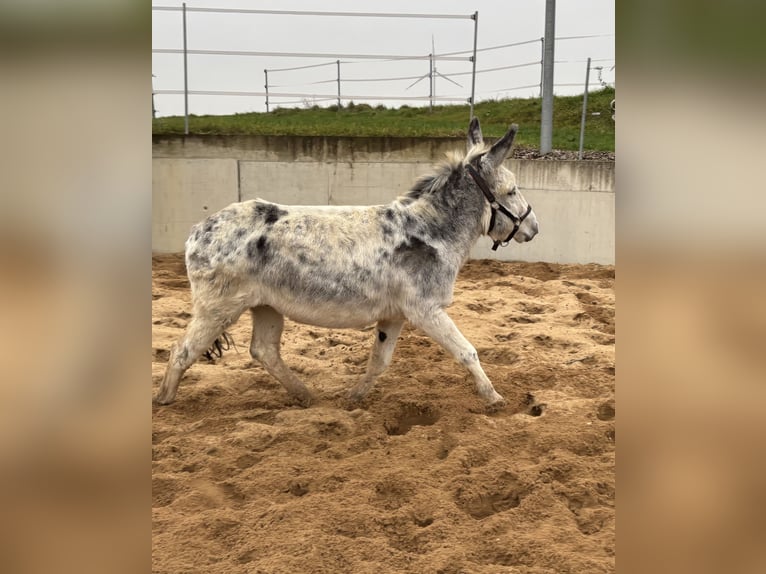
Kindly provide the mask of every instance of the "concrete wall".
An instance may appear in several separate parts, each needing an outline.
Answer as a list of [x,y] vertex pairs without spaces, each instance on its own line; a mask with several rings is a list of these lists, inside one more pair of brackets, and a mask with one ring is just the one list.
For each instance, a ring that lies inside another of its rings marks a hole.
[[[159,252],[181,252],[191,225],[230,203],[257,197],[289,205],[364,205],[388,203],[408,189],[417,177],[430,171],[431,165],[442,160],[445,152],[463,148],[464,140],[457,138],[363,138],[247,136],[155,137],[153,149],[153,250]],[[523,193],[532,205],[540,223],[540,234],[530,243],[512,245],[492,253],[489,238],[481,238],[472,252],[472,257],[567,263],[614,263],[614,163],[608,162],[509,160],[506,164],[516,175]]]

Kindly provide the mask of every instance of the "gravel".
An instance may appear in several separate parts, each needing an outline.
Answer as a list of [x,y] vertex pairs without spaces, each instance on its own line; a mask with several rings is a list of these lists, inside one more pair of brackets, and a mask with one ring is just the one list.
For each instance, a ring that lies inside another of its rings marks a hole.
[[[515,159],[563,160],[578,160],[578,152],[571,150],[553,150],[546,154],[541,154],[539,149],[529,148],[518,148],[513,150],[511,157]],[[615,161],[615,152],[605,151],[593,151],[583,150],[583,160],[594,161]]]

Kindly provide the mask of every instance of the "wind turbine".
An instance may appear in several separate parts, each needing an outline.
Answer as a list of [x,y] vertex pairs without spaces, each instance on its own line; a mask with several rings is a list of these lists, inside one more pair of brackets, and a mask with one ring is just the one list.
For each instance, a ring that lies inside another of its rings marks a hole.
[[436,69],[435,60],[436,53],[435,52],[434,36],[432,34],[432,51],[429,55],[429,73],[424,75],[419,78],[405,89],[405,92],[427,77],[429,78],[429,110],[432,111],[433,107],[433,99],[435,96],[435,81],[437,75],[462,88],[463,86],[457,82],[442,74]]

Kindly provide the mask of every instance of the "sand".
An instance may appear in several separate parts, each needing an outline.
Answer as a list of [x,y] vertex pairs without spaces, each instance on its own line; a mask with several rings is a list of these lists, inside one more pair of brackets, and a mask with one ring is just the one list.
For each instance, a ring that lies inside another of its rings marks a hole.
[[[391,364],[360,408],[346,411],[340,397],[364,372],[373,330],[330,330],[286,322],[282,355],[317,397],[315,404],[304,410],[248,354],[251,327],[248,313],[230,330],[236,346],[214,362],[202,358],[184,375],[175,404],[153,408],[153,573],[488,573],[549,574],[614,572],[615,563],[614,267],[471,261],[461,271],[449,315],[477,349],[485,371],[509,404],[504,410],[488,414],[476,394],[470,374],[420,331],[405,325]],[[153,386],[156,391],[171,347],[189,321],[190,296],[181,255],[153,257]]]

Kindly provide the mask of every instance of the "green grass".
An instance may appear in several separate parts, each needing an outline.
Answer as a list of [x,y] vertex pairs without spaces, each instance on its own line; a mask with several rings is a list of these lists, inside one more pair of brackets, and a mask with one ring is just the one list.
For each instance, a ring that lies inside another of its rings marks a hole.
[[[189,116],[189,126],[191,134],[244,135],[363,136],[420,137],[465,136],[469,117],[469,105],[435,106],[432,113],[427,107],[419,108],[404,106],[395,109],[350,103],[338,110],[337,106],[304,108],[277,109],[269,113],[246,113],[223,116]],[[486,137],[498,137],[504,134],[511,122],[520,125],[515,144],[520,147],[539,148],[541,104],[540,98],[523,99],[510,99],[482,102],[476,105],[474,114],[480,119],[483,133]],[[588,112],[601,112],[600,116],[587,116],[585,149],[598,151],[614,151],[615,139],[615,128],[609,105],[614,96],[614,89],[608,88],[589,93]],[[554,106],[553,148],[565,150],[578,150],[582,103],[582,95],[555,97]],[[172,116],[153,120],[153,134],[158,135],[182,134],[184,129],[184,116]]]

